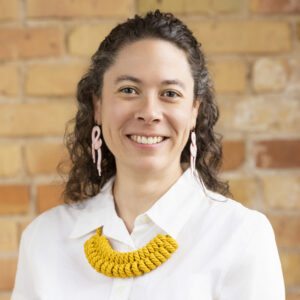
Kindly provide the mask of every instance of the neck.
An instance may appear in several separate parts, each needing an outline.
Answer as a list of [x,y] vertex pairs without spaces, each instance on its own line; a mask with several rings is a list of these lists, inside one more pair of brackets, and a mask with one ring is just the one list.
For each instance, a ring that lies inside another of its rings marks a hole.
[[113,192],[116,211],[119,217],[122,218],[130,234],[134,226],[134,222],[137,216],[145,212],[152,207],[155,202],[162,197],[179,178],[184,171],[180,165],[178,166],[165,168],[156,172],[138,172],[135,170],[119,167],[117,171],[116,177],[113,186]]

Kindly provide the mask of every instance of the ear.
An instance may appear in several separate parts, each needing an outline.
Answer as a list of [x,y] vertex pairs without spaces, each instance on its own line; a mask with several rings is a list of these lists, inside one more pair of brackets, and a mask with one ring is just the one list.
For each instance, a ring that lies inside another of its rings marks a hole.
[[191,129],[191,131],[194,127],[195,129],[196,123],[197,118],[200,105],[202,101],[202,99],[200,98],[198,99],[197,99],[193,105],[192,112],[192,125],[193,125]]
[[102,122],[101,117],[101,99],[100,99],[95,95],[93,93],[92,97],[93,101],[94,113],[94,120],[96,124],[101,125]]

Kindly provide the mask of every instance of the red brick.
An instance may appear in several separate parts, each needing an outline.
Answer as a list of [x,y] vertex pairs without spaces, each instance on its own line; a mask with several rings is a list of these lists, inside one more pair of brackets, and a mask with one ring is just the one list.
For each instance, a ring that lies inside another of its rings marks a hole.
[[51,185],[39,185],[37,188],[37,209],[39,214],[53,207],[64,203],[61,197],[61,194],[63,190],[64,186],[63,184],[55,184]]
[[14,286],[14,282],[16,273],[17,265],[17,259],[15,258],[6,258],[8,259],[1,258],[0,261],[0,291],[8,290],[12,290]]
[[225,171],[235,169],[241,166],[243,163],[245,159],[245,145],[243,141],[225,141],[223,144],[223,160],[222,171]]
[[50,28],[45,27],[41,28],[0,28],[0,60],[12,59],[33,58],[40,57],[59,56],[62,54],[63,42],[63,36],[62,31],[58,28]]
[[275,234],[278,247],[281,247],[300,248],[300,219],[299,215],[271,215],[273,216],[268,215],[268,219],[269,219],[273,227]]
[[29,211],[29,196],[30,198],[29,186],[23,185],[4,185],[0,186],[0,214],[19,214],[28,213]]
[[116,0],[112,1],[88,0],[53,0],[49,1],[39,0],[27,0],[27,13],[29,17],[39,18],[48,17],[73,17],[110,16],[127,16],[133,12],[134,0]]
[[251,9],[253,12],[264,13],[296,13],[300,12],[300,2],[297,0],[252,0],[251,3]]
[[259,168],[268,168],[266,169],[277,168],[281,169],[284,168],[300,168],[300,140],[271,140],[269,141],[259,141],[254,144],[256,155],[256,166]]

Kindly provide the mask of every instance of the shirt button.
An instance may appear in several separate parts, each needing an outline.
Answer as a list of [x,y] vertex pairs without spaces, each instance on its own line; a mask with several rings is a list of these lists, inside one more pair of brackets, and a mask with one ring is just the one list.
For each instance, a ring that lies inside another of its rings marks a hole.
[[121,293],[123,293],[124,292],[125,286],[122,285],[118,287],[118,291]]

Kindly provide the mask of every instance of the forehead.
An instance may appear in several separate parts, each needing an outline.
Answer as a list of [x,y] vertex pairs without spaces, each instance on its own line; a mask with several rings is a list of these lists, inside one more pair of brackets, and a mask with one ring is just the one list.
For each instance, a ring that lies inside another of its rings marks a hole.
[[107,71],[107,76],[112,78],[118,76],[124,73],[130,73],[135,76],[142,77],[146,79],[150,77],[156,76],[160,79],[163,79],[171,77],[175,77],[187,81],[192,79],[190,68],[185,52],[172,43],[164,40],[149,38],[131,43],[120,50],[116,57],[114,65]]

